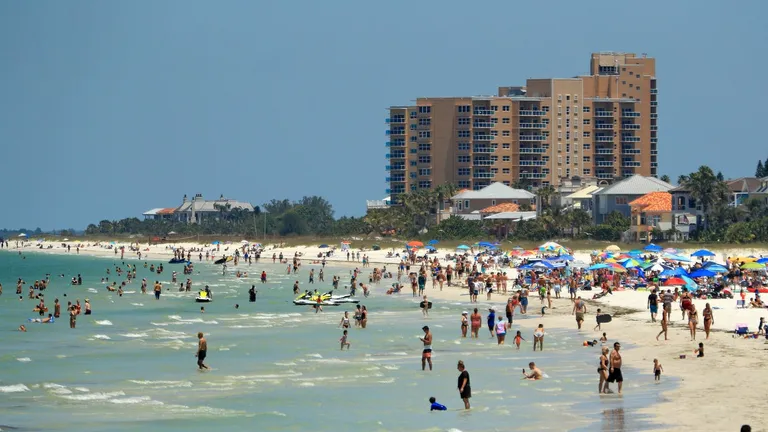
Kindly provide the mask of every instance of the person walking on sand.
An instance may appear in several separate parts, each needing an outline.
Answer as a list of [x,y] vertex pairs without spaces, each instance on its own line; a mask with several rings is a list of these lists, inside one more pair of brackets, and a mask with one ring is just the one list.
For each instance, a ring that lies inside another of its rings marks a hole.
[[431,372],[433,366],[431,356],[432,358],[432,335],[430,331],[428,326],[423,326],[422,330],[424,331],[425,335],[422,339],[422,337],[418,338],[423,342],[423,351],[421,361],[423,372],[425,369],[427,361]]
[[658,297],[656,293],[656,289],[653,289],[648,297],[647,307],[650,311],[651,318],[652,322],[656,322],[656,317],[658,310]]
[[587,311],[586,305],[579,295],[575,301],[573,310],[572,314],[575,314],[577,323],[578,329],[581,329],[584,319],[584,315]]
[[469,399],[471,398],[471,394],[470,377],[468,371],[466,371],[464,363],[462,360],[458,360],[457,369],[459,370],[460,374],[458,378],[458,390],[461,398],[464,403],[465,409],[470,409],[470,404]]
[[205,359],[207,354],[207,342],[202,332],[198,332],[197,336],[199,340],[198,347],[196,354],[197,359],[197,363],[199,370],[206,369],[210,368],[203,363]]
[[622,391],[623,381],[623,376],[621,371],[622,363],[622,358],[619,352],[620,348],[619,342],[614,342],[614,349],[610,355],[610,364],[609,375],[607,379],[607,383],[618,382],[618,392],[620,395]]
[[714,324],[714,320],[713,311],[709,303],[706,303],[705,307],[702,313],[704,321],[704,328],[707,341],[710,335],[711,326]]
[[654,373],[654,377],[655,381],[660,381],[660,377],[662,372],[663,372],[663,368],[658,359],[653,360],[654,364],[653,369]]
[[663,312],[662,316],[661,325],[662,330],[660,331],[656,337],[657,342],[658,341],[660,337],[663,333],[665,337],[665,341],[668,340],[668,333],[667,335],[668,327],[667,314]]
[[598,393],[609,393],[608,384],[607,380],[609,375],[609,351],[610,351],[608,347],[601,347],[601,355],[599,359],[599,366],[597,370],[599,375]]
[[692,302],[689,307],[689,327],[692,341],[696,340],[696,327],[698,323],[698,312],[695,306]]

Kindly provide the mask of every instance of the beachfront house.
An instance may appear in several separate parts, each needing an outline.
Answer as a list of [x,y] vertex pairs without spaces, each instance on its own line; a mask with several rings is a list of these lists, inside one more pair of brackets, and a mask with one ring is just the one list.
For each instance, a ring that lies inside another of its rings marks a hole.
[[499,182],[495,182],[479,190],[462,190],[451,198],[452,204],[452,214],[459,215],[479,214],[480,210],[501,204],[515,204],[521,207],[527,207],[532,208],[536,198],[534,194],[528,191],[507,186]]
[[190,201],[185,194],[181,206],[170,208],[156,208],[143,213],[144,219],[163,220],[172,220],[187,223],[200,223],[204,220],[211,219],[217,219],[225,215],[234,211],[240,211],[253,212],[254,208],[252,204],[226,198],[222,195],[217,200],[205,200],[201,194],[196,194]]
[[379,209],[388,209],[391,205],[391,200],[390,195],[380,200],[366,200],[366,210]]
[[144,219],[147,220],[173,220],[174,214],[176,208],[175,207],[171,208],[155,208],[143,213]]
[[666,192],[674,187],[670,184],[653,177],[646,177],[639,175],[634,175],[592,193],[593,222],[600,225],[610,213],[616,211],[628,218],[631,214],[631,210],[629,203],[651,192]]
[[703,218],[703,212],[701,207],[692,196],[687,187],[681,185],[669,190],[672,198],[672,213],[673,227],[676,231],[675,240],[686,240],[690,239],[694,232],[697,230],[698,224]]
[[654,241],[654,231],[658,234],[668,231],[673,227],[672,214],[672,195],[668,192],[651,192],[640,197],[630,202],[629,206],[631,210],[630,235],[631,240],[637,242],[645,242],[649,243]]
[[592,185],[576,191],[566,196],[565,199],[571,203],[570,207],[574,209],[580,209],[586,211],[591,217],[592,213],[593,195],[596,191],[602,190],[602,186]]
[[762,179],[754,177],[744,177],[732,180],[726,180],[726,185],[729,191],[729,205],[733,207],[737,207],[744,204],[758,192],[763,183]]

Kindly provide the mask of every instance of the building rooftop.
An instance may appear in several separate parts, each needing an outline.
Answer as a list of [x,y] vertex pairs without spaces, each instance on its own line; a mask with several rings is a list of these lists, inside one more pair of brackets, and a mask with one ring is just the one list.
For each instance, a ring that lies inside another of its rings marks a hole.
[[643,195],[651,192],[662,191],[666,192],[674,188],[672,185],[653,177],[646,177],[636,174],[604,188],[601,190],[593,193],[593,195]]
[[519,205],[512,203],[503,203],[496,205],[487,207],[479,211],[482,214],[489,214],[507,212],[519,212]]
[[504,212],[498,213],[485,217],[485,219],[498,220],[526,220],[535,219],[537,215],[535,211],[529,212]]
[[671,212],[672,206],[672,197],[670,193],[666,192],[653,192],[646,194],[641,197],[630,202],[629,205],[633,210],[649,213]]
[[601,186],[588,186],[576,191],[571,194],[566,196],[566,198],[571,199],[588,199],[592,197],[592,194],[601,189]]
[[463,191],[453,196],[452,199],[464,199],[468,200],[475,199],[531,199],[535,198],[535,195],[525,190],[512,188],[499,182],[496,182],[477,191]]

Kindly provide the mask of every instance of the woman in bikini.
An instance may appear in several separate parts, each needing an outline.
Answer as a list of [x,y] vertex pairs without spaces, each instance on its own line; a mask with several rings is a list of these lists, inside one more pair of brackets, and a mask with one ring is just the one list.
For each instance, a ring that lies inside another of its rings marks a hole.
[[609,364],[608,359],[609,347],[602,347],[601,355],[599,359],[599,366],[597,370],[599,377],[598,393],[604,393],[604,387],[606,386],[608,375],[608,366]]
[[539,324],[537,329],[535,329],[534,334],[534,341],[533,350],[536,351],[537,344],[539,347],[540,351],[543,351],[543,341],[545,333],[543,324]]
[[696,327],[698,323],[698,313],[694,304],[691,303],[689,311],[689,327],[691,336],[691,340],[696,340]]
[[709,303],[706,303],[705,307],[702,313],[704,320],[704,328],[706,336],[706,339],[709,339],[710,331],[711,327],[714,323],[713,311],[712,310]]
[[468,314],[465,310],[465,312],[462,312],[461,321],[461,326],[462,338],[466,338],[469,324],[468,321]]
[[482,316],[478,313],[478,309],[475,307],[473,313],[470,318],[471,322],[471,338],[478,338],[478,332],[481,327],[482,323]]

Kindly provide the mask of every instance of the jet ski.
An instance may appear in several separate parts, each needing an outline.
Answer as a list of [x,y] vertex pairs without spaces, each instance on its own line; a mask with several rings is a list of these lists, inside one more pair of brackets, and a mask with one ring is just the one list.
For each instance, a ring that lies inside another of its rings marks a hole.
[[341,304],[330,300],[323,300],[318,303],[317,300],[302,299],[298,300],[298,299],[293,301],[293,305],[306,306],[314,306],[318,305],[325,306],[338,306]]
[[208,296],[208,293],[204,291],[200,291],[198,295],[195,299],[196,302],[200,303],[204,303],[211,302],[212,298]]
[[311,301],[316,303],[319,296],[321,301],[326,301],[330,300],[332,296],[332,292],[323,293],[318,295],[313,292],[305,292],[297,297],[294,301],[306,300]]
[[351,295],[347,294],[348,295],[334,296],[333,296],[328,300],[335,303],[344,304],[344,303],[349,304],[355,304],[359,303],[359,300],[353,298]]
[[185,259],[178,258],[174,258],[168,261],[169,264],[177,264],[185,263],[189,262]]
[[231,256],[226,256],[214,261],[214,264],[224,264],[233,260],[233,257]]

